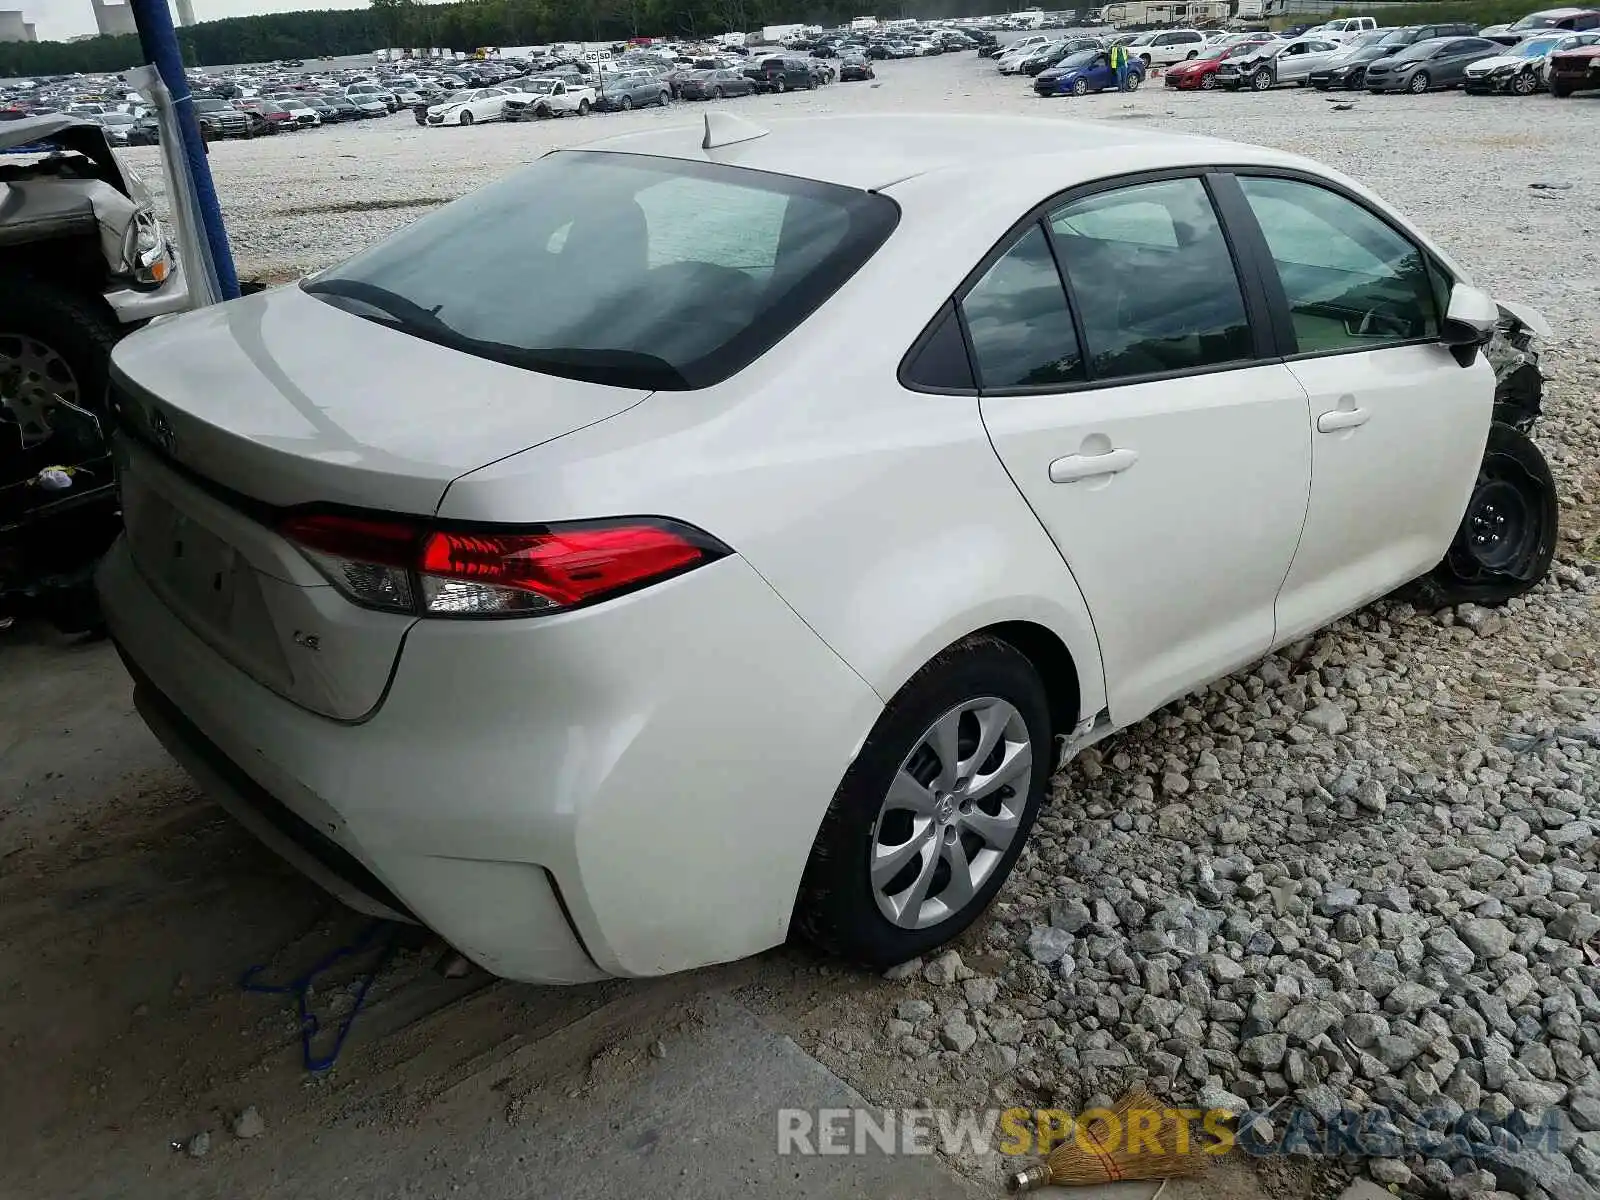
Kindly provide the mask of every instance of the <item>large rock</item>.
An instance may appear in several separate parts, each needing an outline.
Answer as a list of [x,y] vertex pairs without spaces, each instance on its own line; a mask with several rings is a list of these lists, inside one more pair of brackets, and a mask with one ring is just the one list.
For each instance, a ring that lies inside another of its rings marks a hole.
[[1460,930],[1460,937],[1479,959],[1489,963],[1511,951],[1516,936],[1502,921],[1491,918],[1475,918],[1464,923]]

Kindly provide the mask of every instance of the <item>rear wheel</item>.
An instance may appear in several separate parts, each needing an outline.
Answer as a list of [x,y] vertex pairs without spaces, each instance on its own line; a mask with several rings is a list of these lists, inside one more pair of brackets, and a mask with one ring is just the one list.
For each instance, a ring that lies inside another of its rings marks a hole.
[[1413,94],[1421,94],[1426,92],[1430,85],[1430,79],[1426,71],[1419,70],[1411,77],[1406,86],[1406,90]]
[[1463,520],[1443,561],[1412,588],[1421,605],[1434,608],[1463,603],[1497,604],[1528,591],[1545,578],[1553,561],[1559,529],[1559,510],[1555,483],[1543,454],[1527,435],[1498,420],[1490,426],[1484,457]]
[[1138,90],[1142,83],[1144,78],[1143,73],[1129,72],[1127,80],[1127,90],[1130,92]]
[[916,674],[891,700],[844,777],[823,820],[803,878],[795,916],[795,928],[823,949],[880,968],[924,953],[958,936],[988,907],[1020,855],[1044,794],[1052,763],[1048,705],[1043,685],[1028,659],[1009,644],[980,634],[950,648]]

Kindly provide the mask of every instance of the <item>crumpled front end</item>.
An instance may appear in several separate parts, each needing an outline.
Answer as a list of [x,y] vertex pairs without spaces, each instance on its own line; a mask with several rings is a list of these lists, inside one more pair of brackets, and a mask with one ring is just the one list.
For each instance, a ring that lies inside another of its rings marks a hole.
[[1549,339],[1551,331],[1541,314],[1524,306],[1499,301],[1500,320],[1492,337],[1485,347],[1485,354],[1496,375],[1495,418],[1526,433],[1541,415],[1544,378],[1541,365],[1541,344]]

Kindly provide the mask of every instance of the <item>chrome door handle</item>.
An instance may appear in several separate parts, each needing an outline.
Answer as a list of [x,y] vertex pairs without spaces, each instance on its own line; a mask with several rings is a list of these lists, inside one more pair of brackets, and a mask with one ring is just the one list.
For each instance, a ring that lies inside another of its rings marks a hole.
[[1055,483],[1064,483],[1117,474],[1134,465],[1139,456],[1136,450],[1119,447],[1100,454],[1066,456],[1053,461],[1049,467],[1049,479]]
[[1323,412],[1318,416],[1316,426],[1319,432],[1330,433],[1358,427],[1365,424],[1370,418],[1370,411],[1360,408],[1340,408]]

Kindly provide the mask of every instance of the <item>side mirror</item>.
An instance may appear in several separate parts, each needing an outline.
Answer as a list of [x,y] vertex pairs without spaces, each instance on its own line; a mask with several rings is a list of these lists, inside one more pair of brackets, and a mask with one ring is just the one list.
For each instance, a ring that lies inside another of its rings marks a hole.
[[1485,292],[1465,284],[1457,284],[1453,287],[1441,331],[1440,341],[1448,348],[1462,367],[1470,367],[1475,360],[1478,352],[1492,337],[1499,319],[1499,310],[1495,301]]

